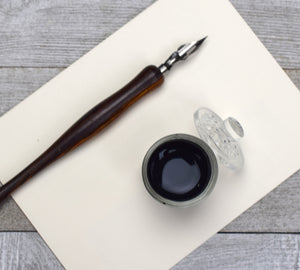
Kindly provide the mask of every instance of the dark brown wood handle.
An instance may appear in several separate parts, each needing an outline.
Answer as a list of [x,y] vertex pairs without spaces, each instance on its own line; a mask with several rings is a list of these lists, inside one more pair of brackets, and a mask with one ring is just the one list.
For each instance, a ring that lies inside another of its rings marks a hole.
[[157,67],[153,66],[148,66],[139,73],[136,77],[120,90],[97,105],[81,118],[68,130],[47,150],[39,157],[22,171],[0,188],[0,202],[2,202],[9,194],[36,174],[51,163],[78,146],[100,131],[111,122],[132,104],[147,93],[162,84],[164,79],[163,75]]

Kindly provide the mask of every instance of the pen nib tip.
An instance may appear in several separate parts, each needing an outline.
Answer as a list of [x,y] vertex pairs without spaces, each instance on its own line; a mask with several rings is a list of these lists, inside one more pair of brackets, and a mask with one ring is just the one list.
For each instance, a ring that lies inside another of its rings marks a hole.
[[207,36],[197,41],[189,42],[191,43],[184,44],[177,49],[163,64],[159,66],[160,71],[163,73],[171,69],[171,68],[176,62],[187,59],[190,55],[194,53],[207,38]]
[[206,40],[208,36],[205,37],[197,41],[196,46],[198,47]]

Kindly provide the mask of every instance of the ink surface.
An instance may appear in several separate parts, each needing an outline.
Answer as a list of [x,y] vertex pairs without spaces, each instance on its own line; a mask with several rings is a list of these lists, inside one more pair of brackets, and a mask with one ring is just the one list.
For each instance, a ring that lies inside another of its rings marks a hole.
[[185,201],[193,199],[202,193],[207,186],[211,177],[211,165],[209,157],[202,147],[195,143],[184,139],[177,139],[165,142],[156,148],[149,159],[147,169],[147,174],[150,184],[155,191],[156,192],[163,197],[175,201]]

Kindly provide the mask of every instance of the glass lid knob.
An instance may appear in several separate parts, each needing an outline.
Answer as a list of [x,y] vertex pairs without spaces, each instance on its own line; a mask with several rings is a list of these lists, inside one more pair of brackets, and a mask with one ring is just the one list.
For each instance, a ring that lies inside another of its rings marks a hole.
[[201,139],[205,141],[212,149],[215,153],[221,163],[227,167],[233,170],[237,170],[241,169],[244,163],[244,159],[242,151],[237,141],[244,136],[244,131],[240,123],[235,119],[229,116],[226,120],[222,120],[222,118],[212,111],[206,108],[199,108],[194,114],[194,122],[199,135]]

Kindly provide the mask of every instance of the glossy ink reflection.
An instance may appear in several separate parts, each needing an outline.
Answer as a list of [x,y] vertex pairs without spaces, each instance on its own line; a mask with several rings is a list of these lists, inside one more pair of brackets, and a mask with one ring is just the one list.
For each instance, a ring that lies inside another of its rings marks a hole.
[[209,183],[211,176],[211,166],[209,158],[206,152],[197,144],[187,140],[181,139],[176,139],[162,143],[154,152],[153,152],[148,161],[147,174],[149,181],[149,183],[157,193],[167,199],[175,201],[185,201],[193,199],[202,193]]

